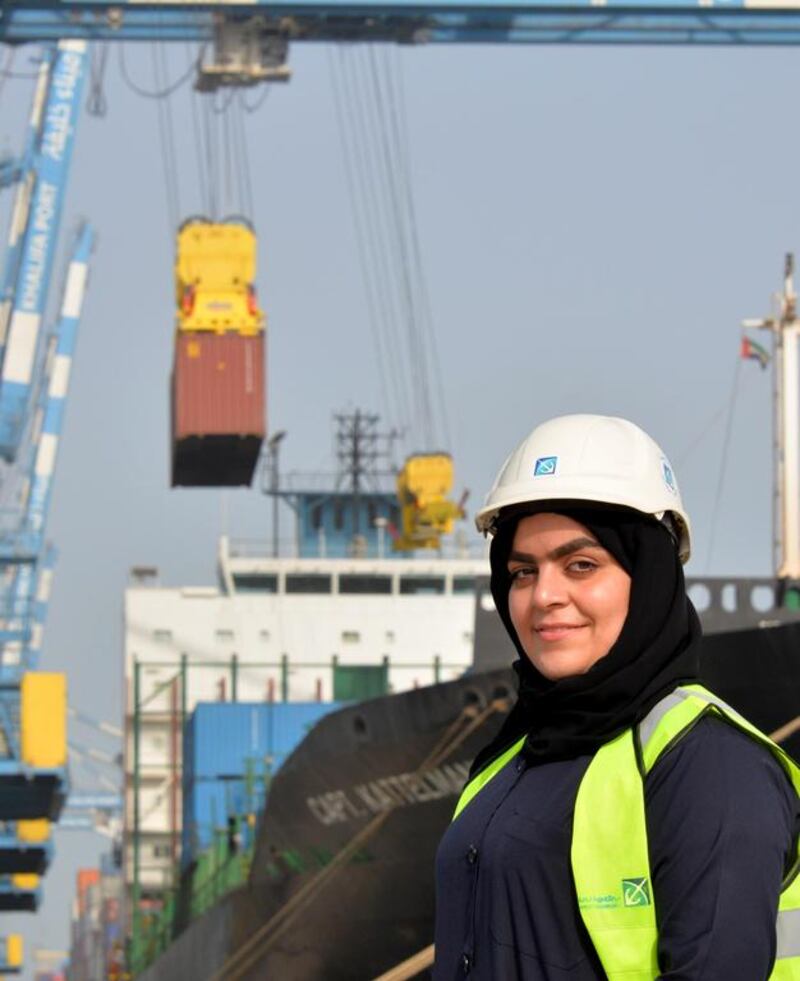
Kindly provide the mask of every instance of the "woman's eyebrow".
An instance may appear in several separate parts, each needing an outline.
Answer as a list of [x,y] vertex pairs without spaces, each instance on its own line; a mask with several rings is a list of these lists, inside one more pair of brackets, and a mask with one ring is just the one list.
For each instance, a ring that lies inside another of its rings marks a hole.
[[[548,553],[546,557],[551,560],[556,560],[571,554],[576,551],[586,548],[592,548],[601,549],[604,547],[593,539],[582,536],[571,540],[559,546]],[[508,561],[516,561],[526,563],[535,563],[538,561],[536,557],[528,553],[512,550],[509,555]]]

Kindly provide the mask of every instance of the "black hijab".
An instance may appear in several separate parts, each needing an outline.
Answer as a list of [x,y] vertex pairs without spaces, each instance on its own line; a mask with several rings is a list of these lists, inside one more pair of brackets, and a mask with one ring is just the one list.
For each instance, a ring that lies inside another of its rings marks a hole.
[[[550,504],[521,511],[501,522],[491,546],[491,588],[497,610],[521,657],[512,665],[518,677],[519,697],[496,738],[476,757],[470,773],[475,773],[522,735],[528,733],[523,752],[529,764],[539,764],[593,753],[604,743],[641,720],[659,699],[679,684],[698,681],[700,622],[685,590],[683,571],[672,536],[662,522],[628,509],[557,506]],[[631,576],[629,609],[619,637],[611,649],[584,674],[551,682],[538,672],[527,657],[510,620],[508,598],[510,583],[507,562],[519,518],[538,510],[563,514],[582,524]]]

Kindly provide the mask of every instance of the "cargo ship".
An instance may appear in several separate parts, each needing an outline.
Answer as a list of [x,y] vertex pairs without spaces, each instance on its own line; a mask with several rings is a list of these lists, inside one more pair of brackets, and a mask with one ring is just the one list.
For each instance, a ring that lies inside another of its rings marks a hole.
[[[477,669],[456,680],[370,700],[330,713],[320,720],[274,776],[248,861],[248,875],[193,920],[172,916],[172,933],[141,977],[147,981],[165,981],[176,977],[310,981],[370,981],[427,949],[432,941],[434,905],[433,870],[435,851],[476,752],[496,733],[513,698],[513,676],[508,667],[488,668],[488,664],[503,659],[504,642],[495,646],[495,618],[487,611],[488,581],[480,584],[476,609]],[[798,716],[800,622],[796,613],[775,611],[770,625],[763,625],[763,614],[752,608],[729,613],[711,604],[708,618],[730,616],[730,626],[749,618],[755,626],[707,635],[702,652],[704,681],[771,733]],[[743,597],[775,585],[763,580],[692,581],[691,586],[717,591],[737,589]],[[791,754],[800,755],[800,734],[795,726],[782,741]],[[228,853],[218,857],[219,869],[226,869],[237,857]],[[182,881],[191,890],[191,878]]]
[[[457,539],[428,556],[416,550],[421,542],[439,544],[438,531],[451,525],[461,506],[445,499],[453,478],[447,454],[418,454],[405,463],[391,489],[375,474],[356,469],[368,455],[357,443],[372,443],[377,417],[357,412],[336,417],[350,451],[346,468],[333,477],[284,475],[278,493],[295,516],[292,541],[242,542],[223,537],[219,542],[216,586],[162,587],[155,567],[135,568],[125,595],[125,827],[121,856],[132,972],[139,975],[184,929],[214,913],[217,901],[247,882],[261,840],[264,808],[290,766],[292,752],[343,706],[395,700],[404,692],[422,692],[461,678],[473,663],[475,589],[488,570],[483,542],[471,552]],[[304,870],[309,859],[304,842],[281,844],[266,891],[279,897],[271,887],[284,870]],[[334,827],[314,847],[318,866],[338,850],[341,830]],[[439,776],[446,784],[429,798],[442,801],[464,778],[463,766]],[[415,764],[412,744],[397,757],[401,770]],[[360,734],[359,747],[371,744],[372,724]]]
[[[295,554],[221,541],[218,587],[161,588],[155,570],[135,570],[126,597],[126,826],[122,858],[130,973],[147,981],[181,978],[353,981],[423,976],[432,959],[434,854],[474,755],[497,731],[514,698],[511,646],[492,608],[486,556],[401,557],[390,553],[385,531],[398,517],[398,500],[389,492],[349,493],[333,487],[285,491],[297,516]],[[786,532],[795,525],[800,499],[779,483],[781,544],[774,578],[690,578],[687,585],[706,629],[702,655],[702,680],[800,757],[800,592],[792,563],[800,548]],[[777,352],[783,354],[783,329],[797,324],[789,301],[775,326]],[[780,356],[775,377],[785,392],[792,378]],[[793,429],[782,416],[778,433]],[[790,479],[788,464],[778,478]]]

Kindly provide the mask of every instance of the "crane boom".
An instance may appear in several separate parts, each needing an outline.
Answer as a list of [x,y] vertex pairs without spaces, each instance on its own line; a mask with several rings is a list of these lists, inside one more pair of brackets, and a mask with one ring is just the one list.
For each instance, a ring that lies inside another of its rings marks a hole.
[[[71,374],[72,363],[88,277],[88,266],[94,242],[93,229],[83,222],[77,233],[65,280],[59,320],[49,340],[50,351],[46,363],[46,385],[43,389],[35,425],[32,468],[22,500],[23,520],[38,558],[36,563],[18,570],[23,574],[18,586],[17,603],[31,610],[32,622],[27,648],[21,660],[30,669],[36,668],[41,647],[43,630],[49,599],[55,551],[47,547],[44,537]],[[26,568],[30,570],[30,576],[25,575]]]
[[30,201],[18,261],[13,251],[9,258],[13,280],[7,286],[11,301],[8,330],[0,375],[0,457],[10,462],[16,459],[26,423],[39,347],[40,330],[57,239],[85,73],[87,46],[84,41],[66,40],[59,42],[54,52],[48,51],[45,58],[46,84],[43,98],[39,84],[31,122],[37,137],[25,163],[25,181],[30,187]]

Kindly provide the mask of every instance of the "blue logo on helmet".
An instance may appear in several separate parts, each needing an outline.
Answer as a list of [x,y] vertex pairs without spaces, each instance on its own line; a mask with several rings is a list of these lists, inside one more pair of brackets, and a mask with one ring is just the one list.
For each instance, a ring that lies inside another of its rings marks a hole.
[[662,467],[663,477],[666,484],[670,491],[676,494],[677,488],[673,472],[669,464],[666,460],[662,459]]
[[533,477],[553,475],[556,473],[556,469],[558,457],[556,456],[538,458],[535,463]]

